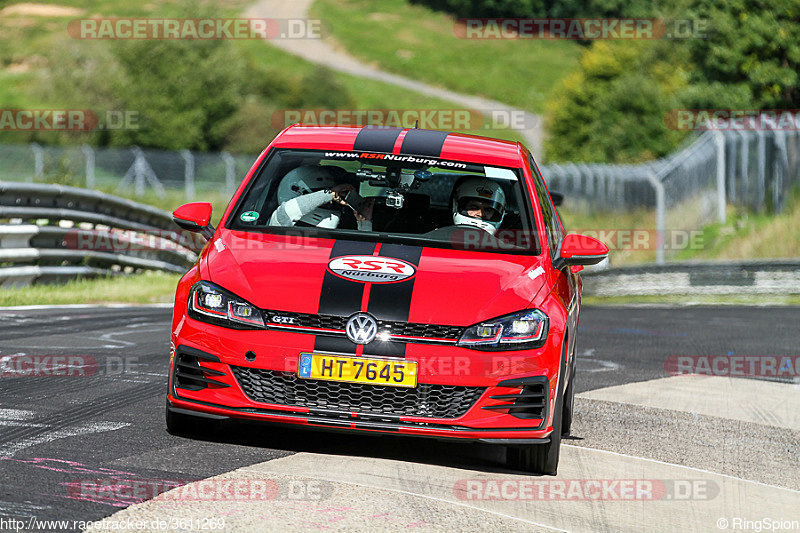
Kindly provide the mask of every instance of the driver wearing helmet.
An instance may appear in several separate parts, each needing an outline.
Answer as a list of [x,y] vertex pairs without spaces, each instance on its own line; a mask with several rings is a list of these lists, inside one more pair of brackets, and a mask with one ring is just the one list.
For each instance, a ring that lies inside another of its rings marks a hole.
[[[311,226],[329,229],[338,228],[342,214],[342,206],[347,205],[344,198],[348,192],[356,190],[354,186],[348,183],[336,184],[333,174],[335,167],[329,167],[310,165],[302,165],[288,172],[279,184],[277,194],[280,204],[270,217],[269,226]],[[372,231],[371,215],[371,205],[365,204],[364,214],[355,213],[359,230]]]
[[475,177],[469,177],[459,181],[454,188],[452,200],[453,220],[456,225],[466,225],[480,228],[493,235],[494,235],[502,223],[505,216],[505,208],[506,204],[505,195],[500,185],[487,178]]

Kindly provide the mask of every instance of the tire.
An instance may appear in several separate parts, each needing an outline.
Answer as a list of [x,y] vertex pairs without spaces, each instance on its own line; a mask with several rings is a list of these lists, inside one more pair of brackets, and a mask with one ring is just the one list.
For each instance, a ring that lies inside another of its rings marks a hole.
[[575,393],[574,390],[575,372],[573,366],[573,370],[567,389],[564,394],[564,405],[562,417],[562,424],[561,437],[568,437],[570,434],[574,411],[574,397]]
[[169,408],[169,404],[167,403],[165,416],[167,432],[176,436],[189,436],[198,434],[207,428],[207,423],[200,418],[185,414],[172,412]]
[[550,436],[550,442],[543,444],[516,446],[507,446],[507,466],[513,469],[535,474],[550,475],[557,475],[561,438],[561,431],[562,409],[556,410],[553,431]]
[[[556,475],[559,460],[561,439],[563,429],[564,399],[564,393],[558,390],[554,409],[553,430],[550,436],[550,441],[545,444],[510,446],[506,447],[506,463],[508,467],[530,473],[546,475]],[[566,365],[565,354],[566,343],[562,352],[562,376],[565,375]]]

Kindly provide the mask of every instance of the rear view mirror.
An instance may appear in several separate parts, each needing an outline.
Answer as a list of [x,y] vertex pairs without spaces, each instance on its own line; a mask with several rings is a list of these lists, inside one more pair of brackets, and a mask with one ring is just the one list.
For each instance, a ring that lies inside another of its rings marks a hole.
[[214,228],[210,222],[212,211],[212,205],[207,202],[196,202],[182,205],[173,212],[173,220],[177,225],[183,229],[194,232],[199,232],[209,239],[213,236]]
[[558,207],[562,205],[564,199],[564,195],[558,192],[550,191],[550,195],[552,202],[555,207]]
[[609,251],[606,245],[594,238],[577,234],[568,234],[564,239],[562,243],[560,256],[568,266],[580,266],[593,265],[598,263],[607,257]]

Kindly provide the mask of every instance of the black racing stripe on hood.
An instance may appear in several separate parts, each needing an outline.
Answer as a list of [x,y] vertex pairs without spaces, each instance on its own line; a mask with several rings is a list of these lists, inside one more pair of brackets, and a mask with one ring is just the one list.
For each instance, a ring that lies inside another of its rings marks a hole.
[[360,131],[355,140],[353,151],[360,151],[381,152],[392,153],[394,145],[403,128],[392,128],[364,126]]
[[403,140],[401,148],[401,154],[428,156],[437,158],[440,157],[444,142],[449,133],[437,131],[416,129],[410,129],[406,134]]
[[[349,316],[360,311],[365,288],[365,283],[348,280],[335,275],[326,270],[322,285],[318,313],[325,315]],[[347,255],[372,255],[377,247],[376,243],[341,240],[337,240],[331,250],[330,259]],[[355,353],[356,345],[347,339],[316,335],[315,350],[345,353]]]
[[[371,286],[367,311],[378,319],[405,322],[409,319],[410,309],[413,293],[415,276],[402,282],[381,284],[376,282]],[[380,256],[403,260],[418,267],[423,247],[392,244],[383,244],[380,250]],[[374,341],[364,347],[364,355],[405,356],[406,343],[394,341],[386,342]]]

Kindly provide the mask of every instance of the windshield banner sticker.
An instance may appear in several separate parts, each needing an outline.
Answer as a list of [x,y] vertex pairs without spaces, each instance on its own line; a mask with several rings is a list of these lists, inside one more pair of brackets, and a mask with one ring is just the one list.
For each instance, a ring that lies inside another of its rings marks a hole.
[[430,166],[435,166],[451,168],[464,169],[469,168],[467,163],[444,160],[435,158],[414,156],[366,152],[325,152],[325,159],[336,159],[351,160],[362,159],[375,160],[388,163],[398,162],[399,163],[424,164]]

